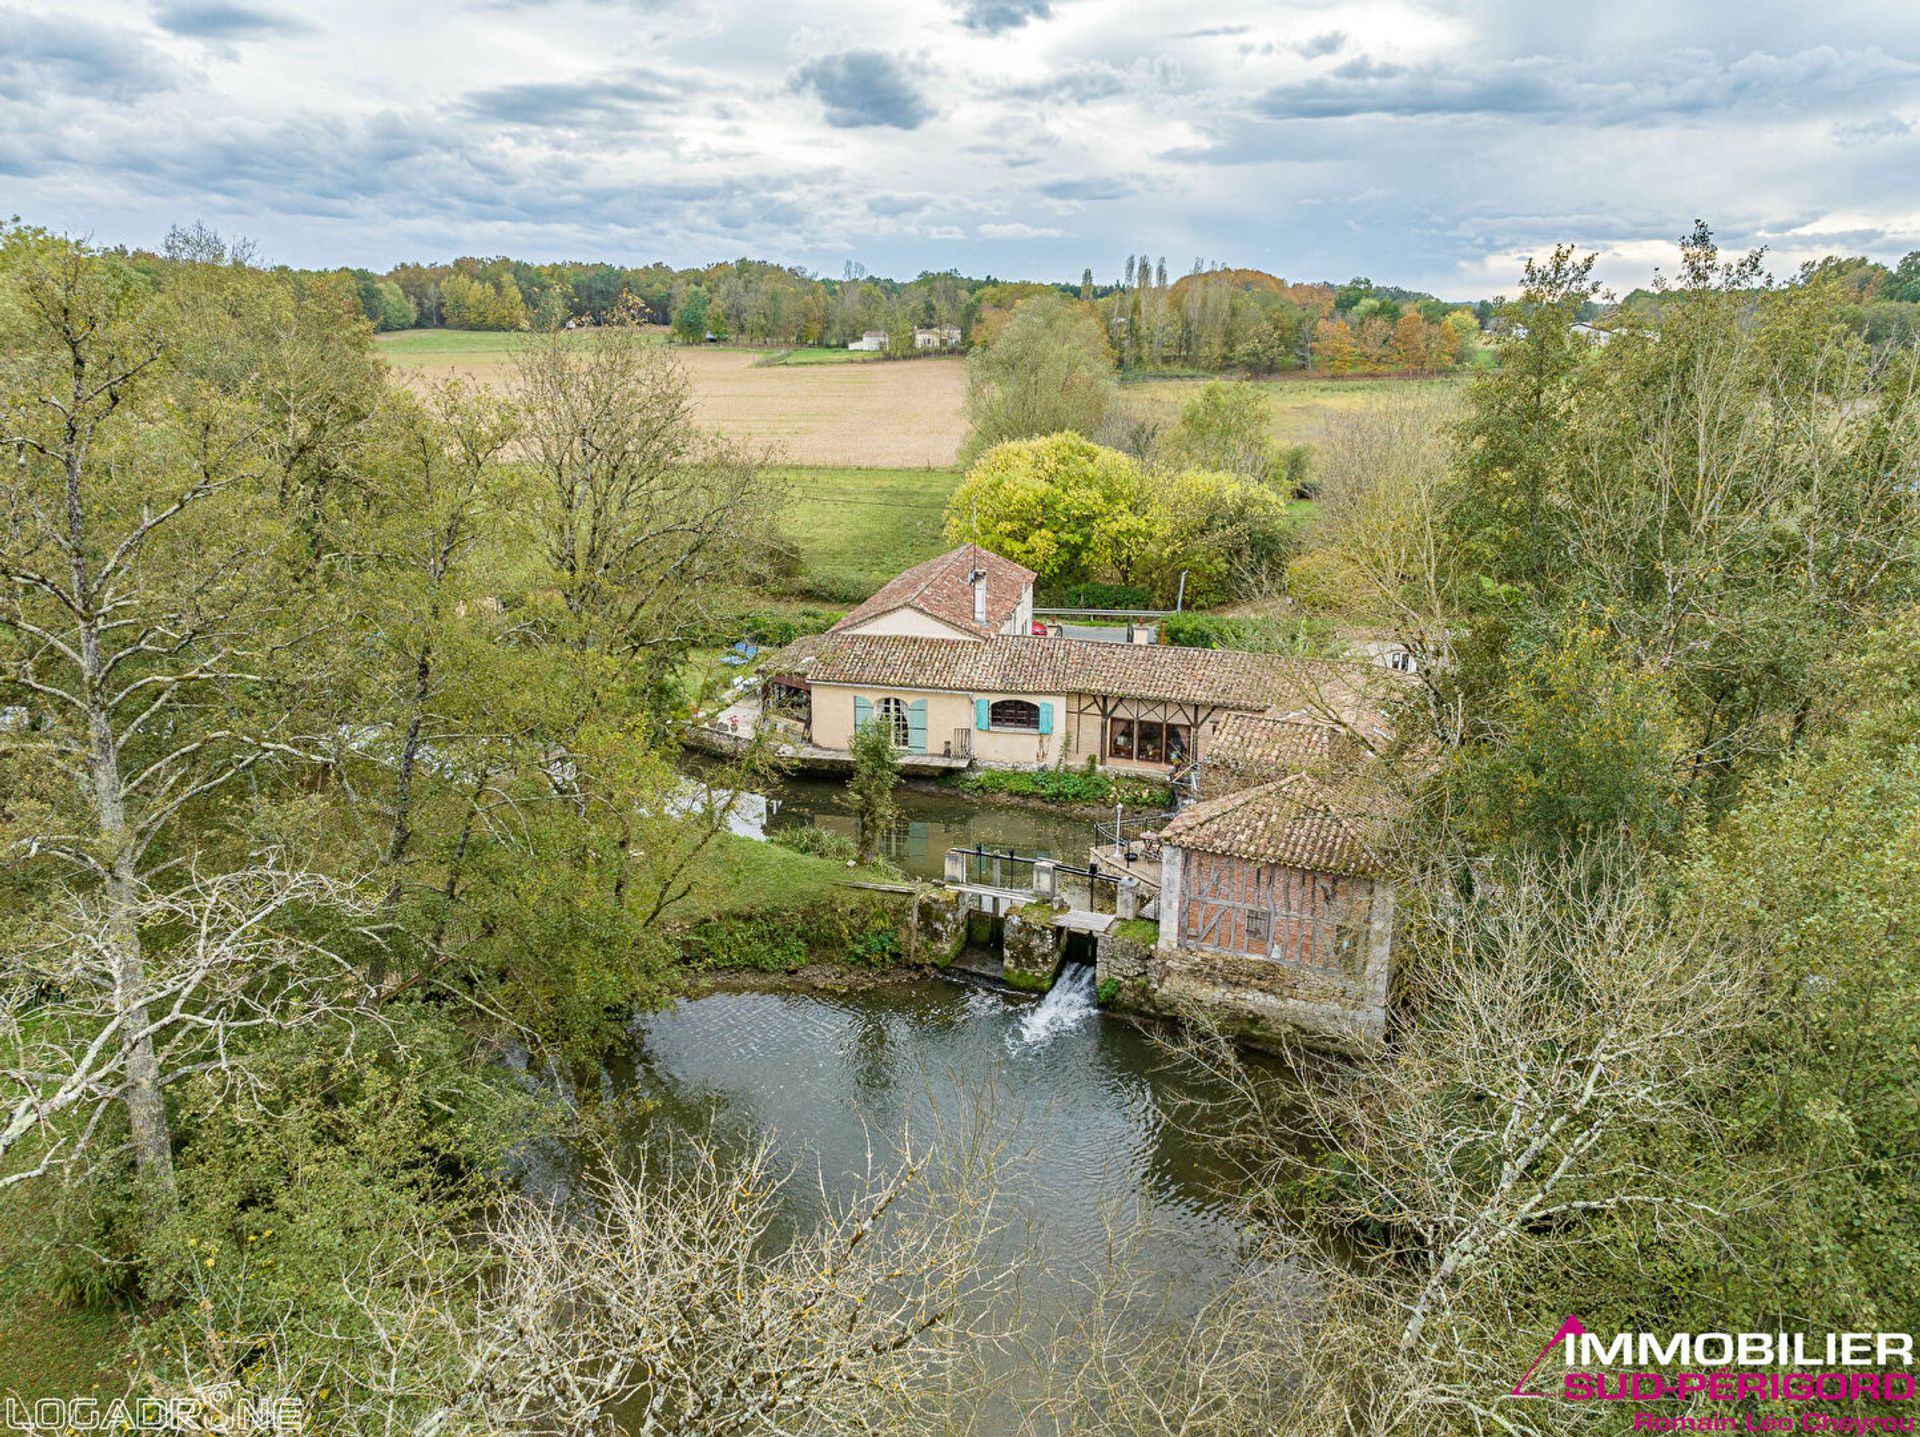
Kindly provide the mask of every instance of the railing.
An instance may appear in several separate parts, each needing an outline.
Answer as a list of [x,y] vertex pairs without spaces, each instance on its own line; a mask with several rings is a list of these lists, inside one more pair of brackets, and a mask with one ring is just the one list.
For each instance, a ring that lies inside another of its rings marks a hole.
[[1114,912],[1119,884],[1127,875],[1122,871],[1104,869],[1092,858],[1084,867],[1041,855],[1021,854],[1012,849],[994,850],[977,843],[973,848],[950,848],[946,851],[948,882],[1007,890],[1033,890],[1033,866],[1044,861],[1054,869],[1055,894],[1072,900],[1083,895],[1087,902],[1075,905],[1097,912]]
[[1116,816],[1116,820],[1096,822],[1094,826],[1094,846],[1122,850],[1131,844],[1142,832],[1155,830],[1176,815],[1174,809],[1163,812],[1133,817]]

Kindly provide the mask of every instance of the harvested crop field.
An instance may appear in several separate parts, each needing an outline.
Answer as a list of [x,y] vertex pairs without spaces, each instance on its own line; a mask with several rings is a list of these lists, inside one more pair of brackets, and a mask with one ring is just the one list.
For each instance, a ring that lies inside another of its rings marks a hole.
[[[804,465],[916,468],[951,466],[966,432],[964,360],[940,358],[891,363],[761,364],[762,350],[687,347],[673,352],[691,378],[697,411],[705,422],[729,436],[772,446],[786,462]],[[511,373],[512,348],[524,337],[461,335],[458,342],[437,346],[414,330],[380,343],[402,382],[431,382],[457,376],[500,387]]]

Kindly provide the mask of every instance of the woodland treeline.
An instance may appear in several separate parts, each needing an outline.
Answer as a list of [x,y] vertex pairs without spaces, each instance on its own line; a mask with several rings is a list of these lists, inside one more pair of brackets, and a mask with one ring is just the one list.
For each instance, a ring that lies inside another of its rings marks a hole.
[[[662,264],[628,268],[602,263],[532,264],[504,257],[401,264],[382,276],[360,268],[332,271],[352,288],[362,314],[378,331],[422,327],[508,331],[631,322],[667,327],[679,341],[838,347],[876,330],[889,335],[888,353],[911,356],[915,327],[953,326],[968,344],[989,345],[1021,301],[1037,296],[1060,296],[1087,305],[1122,368],[1276,373],[1311,367],[1333,373],[1438,372],[1471,362],[1480,354],[1479,329],[1491,306],[1461,306],[1358,278],[1344,285],[1291,283],[1266,273],[1195,260],[1190,272],[1169,278],[1166,260],[1128,256],[1122,279],[1098,283],[1089,268],[1077,285],[972,278],[953,272],[925,272],[909,282],[871,276],[854,263],[837,279],[751,259],[678,270]],[[199,226],[174,230],[160,255],[129,253],[128,263],[154,270],[170,257],[216,262],[227,255],[222,239]]]
[[[1390,716],[1348,736],[1374,759],[1349,795],[1396,875],[1395,983],[1384,1050],[1250,1066],[1198,1016],[1170,1060],[1212,1069],[1233,1094],[1192,1121],[1240,1158],[1246,1259],[1201,1312],[1172,1311],[1127,1261],[1151,1220],[1120,1213],[1071,1313],[1023,1313],[1012,1189],[990,1113],[942,1104],[940,1129],[888,1144],[819,1222],[794,1229],[767,1149],[619,1149],[619,1093],[601,1069],[635,1012],[679,992],[686,954],[663,919],[726,818],[673,774],[678,664],[756,565],[779,566],[780,487],[755,456],[698,429],[670,350],[615,324],[576,344],[531,344],[504,394],[387,386],[351,285],[231,262],[141,263],[17,225],[0,242],[0,1197],[36,1239],[41,1296],[131,1313],[107,1385],[169,1397],[299,1396],[315,1429],[338,1433],[973,1432],[993,1402],[1020,1433],[1612,1432],[1617,1407],[1503,1400],[1570,1310],[1595,1331],[1910,1331],[1920,1264],[1920,350],[1863,340],[1835,275],[1773,288],[1697,229],[1660,297],[1661,329],[1591,346],[1569,328],[1595,297],[1590,263],[1563,249],[1529,269],[1498,369],[1343,420],[1321,449],[1319,516],[1284,556],[1285,597],[1309,614],[1391,636],[1420,660]],[[1084,389],[1103,330],[1066,295],[1014,317],[979,381],[978,420],[1033,434],[1057,375]],[[1126,498],[1186,471],[1053,434],[988,443],[973,477],[983,497],[1021,498],[1067,469]],[[561,1142],[590,1157],[564,1200],[521,1188],[513,1158]],[[1224,392],[1178,438],[1225,474],[1240,432]]]

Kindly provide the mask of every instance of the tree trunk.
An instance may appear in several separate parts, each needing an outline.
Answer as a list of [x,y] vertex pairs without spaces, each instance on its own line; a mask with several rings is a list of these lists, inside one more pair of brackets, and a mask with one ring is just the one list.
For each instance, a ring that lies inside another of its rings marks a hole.
[[136,1165],[149,1216],[164,1216],[172,1211],[176,1197],[170,1133],[147,1007],[147,973],[137,920],[138,886],[134,840],[127,822],[120,759],[106,692],[108,672],[100,644],[100,622],[87,563],[81,481],[86,446],[76,420],[84,401],[84,365],[76,358],[74,369],[74,400],[68,423],[65,462],[68,545],[88,727],[87,763],[105,870],[106,930],[114,989],[113,1010],[118,1021],[126,1074],[122,1098],[127,1110]]
[[[129,1118],[134,1156],[150,1212],[160,1216],[171,1211],[176,1201],[170,1129],[162,1094],[158,1062],[148,1024],[146,963],[137,924],[138,889],[131,838],[127,827],[118,758],[108,717],[96,701],[89,717],[89,763],[96,815],[109,863],[105,885],[106,927],[114,987],[113,1009],[119,1021],[126,1080],[122,1098]],[[98,643],[90,627],[83,635],[83,653],[90,671],[97,672]]]

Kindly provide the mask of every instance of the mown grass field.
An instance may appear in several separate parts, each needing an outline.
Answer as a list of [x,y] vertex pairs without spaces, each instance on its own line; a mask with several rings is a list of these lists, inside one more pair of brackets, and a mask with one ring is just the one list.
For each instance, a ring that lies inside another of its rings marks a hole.
[[954,469],[908,469],[820,467],[787,470],[790,497],[786,529],[799,547],[807,577],[824,595],[830,585],[851,604],[899,572],[948,548],[942,533],[944,505],[961,478]]
[[[867,352],[819,348],[779,350],[710,345],[671,348],[690,378],[697,414],[721,433],[769,448],[780,461],[806,466],[944,469],[953,465],[967,429],[965,359],[951,355],[890,364]],[[1274,438],[1281,443],[1315,445],[1336,419],[1405,394],[1442,388],[1457,391],[1464,379],[1291,379],[1259,382],[1272,401]],[[429,382],[457,376],[498,388],[506,383],[514,353],[535,340],[527,334],[413,330],[378,336],[377,344],[403,382]],[[1200,378],[1158,378],[1125,382],[1121,402],[1169,425],[1208,381]]]
[[847,879],[884,880],[890,876],[881,870],[850,868],[844,863],[804,854],[780,845],[729,834],[720,834],[697,856],[687,876],[691,883],[688,893],[668,906],[664,916],[675,924],[732,914],[754,914],[801,908],[831,897]]
[[761,362],[763,367],[782,366],[786,367],[876,362],[883,357],[877,352],[849,350],[844,348],[795,348],[770,352]]
[[[528,333],[488,332],[438,329],[416,329],[389,332],[375,336],[376,349],[396,368],[415,368],[450,361],[462,361],[472,364],[505,364],[517,352],[545,337]],[[563,341],[571,344],[585,341],[586,332],[575,331],[563,334]],[[664,341],[664,329],[654,337]]]

